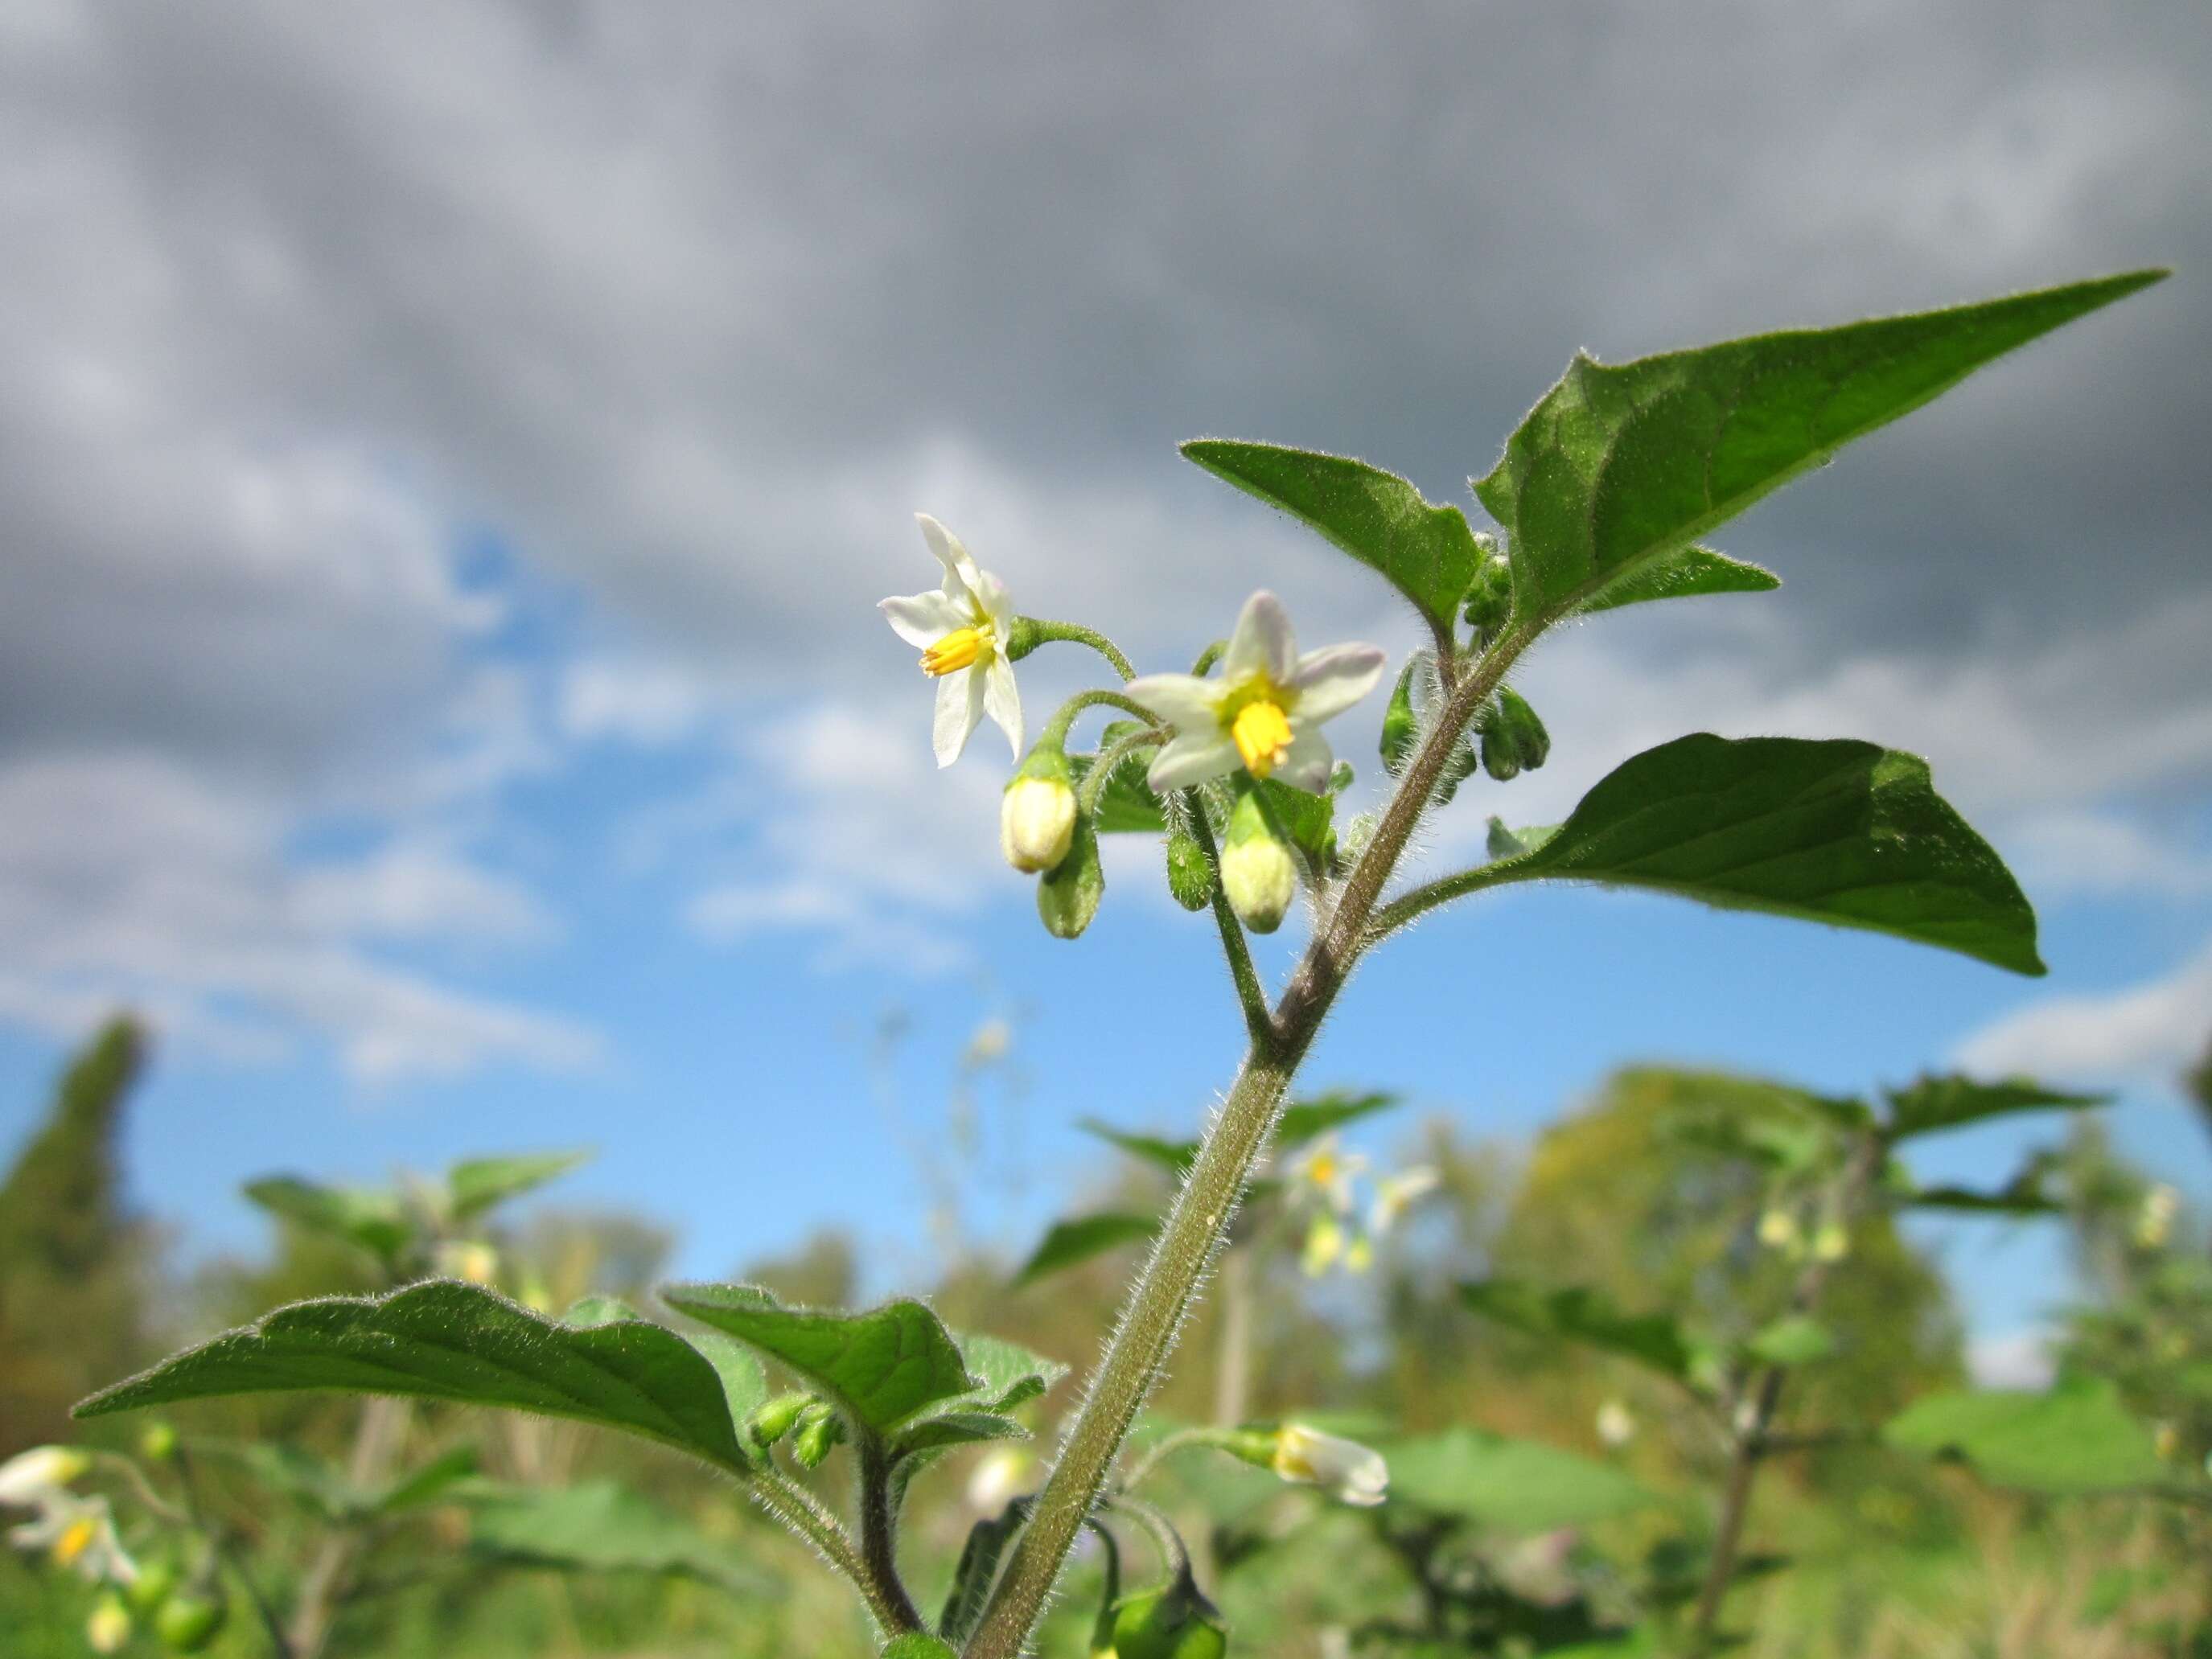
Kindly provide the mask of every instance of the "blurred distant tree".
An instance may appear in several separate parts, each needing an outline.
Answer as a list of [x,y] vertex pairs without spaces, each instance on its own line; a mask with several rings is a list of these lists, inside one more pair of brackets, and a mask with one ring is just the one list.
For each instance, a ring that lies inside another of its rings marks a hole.
[[2208,1132],[2212,1132],[2212,1041],[2209,1041],[2204,1054],[2197,1065],[2186,1077],[2185,1081],[2198,1108],[2201,1117]]
[[68,1434],[68,1409],[75,1401],[143,1359],[143,1240],[123,1204],[117,1148],[122,1111],[146,1052],[142,1028],[125,1017],[108,1024],[75,1059],[60,1080],[48,1119],[32,1136],[0,1189],[0,1455]]

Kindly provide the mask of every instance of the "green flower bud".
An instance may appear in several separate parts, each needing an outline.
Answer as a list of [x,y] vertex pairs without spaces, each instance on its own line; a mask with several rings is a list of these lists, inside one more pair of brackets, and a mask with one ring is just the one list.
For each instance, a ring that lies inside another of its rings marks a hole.
[[1382,720],[1379,749],[1386,773],[1394,777],[1399,775],[1413,751],[1418,730],[1418,718],[1412,702],[1411,688],[1417,661],[1410,658],[1397,680]]
[[1188,911],[1203,910],[1211,902],[1214,882],[1214,871],[1198,841],[1187,832],[1178,832],[1169,836],[1166,845],[1167,881],[1173,897]]
[[1227,1650],[1227,1632],[1218,1610],[1198,1589],[1187,1568],[1166,1588],[1124,1599],[1115,1612],[1113,1650],[1116,1659],[1221,1659]]
[[1496,781],[1508,781],[1524,769],[1540,769],[1548,757],[1549,740],[1546,728],[1528,702],[1510,688],[1501,688],[1494,699],[1486,706],[1477,721],[1482,766]]
[[1101,902],[1104,884],[1095,825],[1090,815],[1079,815],[1073,829],[1072,844],[1066,856],[1038,879],[1037,909],[1048,932],[1056,938],[1072,939],[1079,936],[1089,926]]
[[155,1620],[155,1631],[163,1644],[176,1653],[198,1653],[208,1646],[224,1625],[228,1610],[222,1601],[190,1592],[173,1595],[161,1606]]
[[793,1453],[802,1466],[811,1470],[818,1468],[834,1449],[846,1438],[847,1431],[843,1419],[824,1402],[817,1401],[811,1402],[801,1412],[793,1443]]
[[749,1437],[756,1445],[765,1450],[782,1439],[792,1429],[807,1407],[817,1403],[814,1395],[804,1391],[795,1391],[773,1398],[753,1413],[747,1425]]
[[140,1613],[151,1614],[170,1598],[180,1582],[179,1572],[173,1563],[161,1559],[152,1559],[140,1563],[137,1576],[125,1588],[125,1593],[130,1606]]
[[142,1432],[139,1443],[140,1455],[149,1462],[158,1463],[165,1462],[173,1456],[178,1447],[179,1437],[174,1425],[166,1420],[156,1420],[147,1426]]
[[1481,642],[1486,642],[1502,630],[1512,611],[1513,585],[1510,564],[1492,536],[1478,533],[1475,539],[1484,553],[1478,562],[1465,604],[1465,618]]
[[1256,791],[1248,790],[1240,797],[1229,822],[1221,862],[1221,883],[1233,910],[1245,927],[1255,933],[1271,933],[1279,926],[1297,891],[1297,868],[1290,849],[1275,836]]
[[1002,794],[1000,828],[1002,854],[1013,869],[1028,874],[1051,870],[1068,855],[1074,836],[1077,807],[1072,769],[1058,743],[1040,741],[1026,757]]

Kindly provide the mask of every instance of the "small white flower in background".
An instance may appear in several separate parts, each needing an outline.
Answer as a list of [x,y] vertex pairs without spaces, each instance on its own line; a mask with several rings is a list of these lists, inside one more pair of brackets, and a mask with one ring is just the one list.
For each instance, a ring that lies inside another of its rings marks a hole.
[[7,1541],[21,1551],[46,1550],[57,1566],[75,1570],[88,1581],[130,1584],[139,1576],[137,1567],[121,1546],[106,1499],[81,1498],[64,1490],[50,1496],[35,1520],[10,1528]]
[[90,1468],[91,1460],[86,1453],[70,1446],[46,1445],[27,1449],[0,1464],[0,1505],[43,1509],[56,1498],[66,1495],[66,1488]]
[[1240,615],[1216,679],[1171,673],[1140,677],[1125,687],[1127,695],[1174,726],[1176,735],[1152,761],[1147,781],[1159,793],[1230,774],[1241,766],[1256,780],[1276,776],[1291,787],[1317,793],[1326,787],[1334,761],[1319,725],[1351,707],[1373,688],[1384,662],[1383,653],[1370,646],[1349,643],[1298,656],[1290,622],[1279,600],[1269,592],[1254,593]]
[[1609,1449],[1619,1449],[1626,1446],[1634,1438],[1638,1430],[1636,1420],[1625,1404],[1616,1400],[1608,1400],[1598,1409],[1595,1419],[1595,1430],[1601,1442]]
[[1368,1164],[1364,1156],[1343,1151],[1337,1135],[1332,1133],[1320,1137],[1293,1163],[1291,1172],[1297,1188],[1294,1198],[1304,1199],[1316,1196],[1339,1215],[1349,1215],[1355,1206],[1354,1182]]
[[2147,1250],[2160,1249],[2168,1242],[2179,1206],[2179,1194],[2174,1187],[2162,1183],[2154,1187],[2144,1196],[2135,1221],[2133,1235],[2136,1247]]
[[982,1516],[997,1516],[1009,1502],[1030,1488],[1037,1473],[1038,1461],[1034,1452],[1023,1446],[1003,1446],[992,1450],[978,1461],[970,1475],[964,1495],[969,1509]]
[[477,1285],[490,1285],[495,1281],[500,1262],[497,1251],[487,1243],[472,1242],[451,1242],[440,1245],[436,1253],[438,1267],[442,1273]]
[[973,1068],[988,1066],[1004,1059],[1012,1048],[1012,1028],[1004,1018],[990,1017],[980,1023],[970,1035],[962,1056],[962,1065]]
[[1006,587],[994,575],[979,569],[963,545],[932,516],[916,514],[926,541],[945,568],[940,591],[882,599],[878,605],[900,638],[923,651],[920,666],[939,682],[933,730],[933,750],[939,767],[949,766],[958,757],[975,728],[987,712],[1008,738],[1017,759],[1024,750],[1023,719],[1013,672],[1006,654],[1014,617]]
[[1296,1423],[1285,1423],[1278,1429],[1272,1468],[1285,1481],[1315,1486],[1339,1501],[1360,1507],[1379,1506],[1385,1499],[1389,1478],[1387,1464],[1381,1454],[1364,1445]]
[[131,1613],[119,1597],[111,1594],[101,1597],[88,1617],[86,1627],[86,1643],[96,1653],[106,1655],[118,1652],[129,1640],[132,1626]]
[[1370,1231],[1378,1237],[1385,1234],[1395,1225],[1414,1203],[1440,1188],[1442,1176],[1433,1166],[1413,1165],[1376,1181],[1376,1195],[1370,1209]]

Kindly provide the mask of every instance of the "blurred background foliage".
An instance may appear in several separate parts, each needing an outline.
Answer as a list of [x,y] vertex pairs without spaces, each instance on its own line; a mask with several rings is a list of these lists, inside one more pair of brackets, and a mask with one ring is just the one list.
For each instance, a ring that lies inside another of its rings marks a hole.
[[[1750,1079],[1650,1067],[1620,1072],[1528,1146],[1477,1140],[1448,1120],[1401,1125],[1402,1163],[1434,1170],[1437,1184],[1358,1273],[1311,1276],[1284,1229],[1246,1238],[1225,1286],[1197,1312],[1152,1414],[1159,1424],[1301,1414],[1393,1443],[1394,1502],[1355,1512],[1218,1458],[1171,1465],[1158,1496],[1184,1528],[1242,1652],[1326,1659],[1364,1653],[1559,1653],[1693,1580],[1726,1449],[1679,1390],[1622,1359],[1533,1340],[1468,1312],[1455,1286],[1487,1274],[1599,1286],[1626,1310],[1673,1310],[1702,1328],[1740,1335],[1787,1296],[1788,1264],[1757,1239],[1763,1176],[1679,1127],[1701,1114],[1749,1124],[1788,1110],[1780,1090]],[[1962,1320],[1942,1273],[1884,1213],[1868,1220],[1821,1312],[1838,1346],[1791,1396],[1790,1421],[1839,1431],[1770,1470],[1752,1516],[1753,1569],[1729,1619],[1760,1656],[2212,1655],[2207,1515],[2135,1497],[2053,1499],[1995,1492],[1963,1471],[1903,1458],[1857,1431],[1965,1377]],[[398,1424],[407,1461],[472,1447],[483,1480],[529,1488],[586,1488],[603,1518],[634,1493],[680,1520],[731,1571],[550,1572],[522,1547],[492,1552],[468,1512],[430,1504],[393,1523],[402,1571],[339,1612],[330,1654],[861,1656],[872,1650],[845,1592],[723,1485],[680,1460],[575,1425],[417,1407]],[[70,1437],[69,1405],[172,1347],[303,1297],[378,1289],[386,1270],[325,1232],[278,1219],[265,1255],[174,1272],[159,1237],[129,1205],[115,1148],[146,1041],[119,1019],[82,1051],[0,1189],[0,1455]],[[2076,1273],[2051,1293],[2059,1372],[2111,1378],[2179,1470],[2212,1453],[2212,1238],[2167,1188],[2118,1157],[2092,1115],[2056,1128],[2043,1173],[2063,1213],[2041,1224],[2067,1229]],[[974,1135],[917,1174],[941,1195],[934,1282],[915,1283],[953,1327],[988,1329],[1083,1368],[1095,1357],[1139,1242],[1015,1289],[1018,1262],[963,1236],[958,1161],[996,1156]],[[672,1241],[646,1217],[563,1209],[554,1194],[485,1232],[502,1289],[549,1308],[593,1293],[649,1301]],[[972,1524],[1036,1478],[1033,1452],[996,1450],[954,1457],[918,1482],[904,1547],[917,1595],[932,1606]],[[258,1573],[280,1594],[313,1570],[314,1518],[240,1458],[201,1457],[206,1499]],[[356,1446],[362,1407],[349,1399],[281,1395],[178,1413],[187,1445],[296,1445],[341,1464]],[[36,1559],[0,1551],[0,1650],[14,1659],[84,1653],[91,1590]],[[797,1304],[853,1304],[875,1294],[855,1238],[825,1231],[737,1272]],[[1173,1176],[1156,1162],[1103,1154],[1090,1194],[1094,1210],[1155,1211]],[[1084,1653],[1097,1565],[1086,1559],[1047,1634],[1045,1653]],[[268,1650],[252,1620],[234,1617],[209,1651],[244,1656]],[[80,1437],[128,1449],[143,1425],[108,1419]],[[2212,1056],[2190,1082],[2212,1131]],[[1040,1443],[1074,1394],[1070,1383],[1042,1404]],[[951,1112],[973,1113],[964,1073]]]

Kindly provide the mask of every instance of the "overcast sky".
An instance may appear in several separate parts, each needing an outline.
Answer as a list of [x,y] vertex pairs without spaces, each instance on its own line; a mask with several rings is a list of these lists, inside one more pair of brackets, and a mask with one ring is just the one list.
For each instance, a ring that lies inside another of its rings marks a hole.
[[[163,1059],[134,1139],[145,1200],[221,1235],[235,1182],[277,1162],[353,1172],[550,1134],[608,1146],[592,1196],[640,1203],[668,1150],[712,1132],[783,1137],[769,1100],[868,1124],[862,1029],[886,1005],[910,1008],[945,1066],[975,1022],[1019,1004],[1041,1043],[1103,996],[1177,1006],[1132,1115],[1188,1125],[1230,1059],[1204,945],[1123,860],[1101,939],[1048,951],[992,841],[1005,750],[987,730],[951,774],[929,766],[927,693],[872,604],[933,580],[912,511],[944,518],[1033,611],[1093,621],[1158,667],[1220,632],[1253,586],[1283,592],[1309,638],[1412,642],[1409,623],[1364,574],[1179,459],[1177,439],[1223,433],[1357,453],[1455,501],[1577,346],[1611,360],[1766,328],[1939,304],[2157,262],[2177,278],[2000,365],[1718,537],[1785,577],[1781,593],[1606,619],[1545,648],[1525,678],[1556,738],[1552,767],[1463,813],[1443,852],[1494,811],[1546,822],[1627,753],[1689,729],[1864,736],[1929,754],[1940,786],[2011,854],[2048,921],[2051,979],[2022,983],[1911,951],[1638,906],[1512,903],[1461,945],[1512,957],[1531,1054],[1504,1085],[1413,1066],[1352,1000],[1323,1058],[1477,1126],[1520,1131],[1631,1054],[1750,1064],[1859,1088],[1928,1063],[2033,1067],[2125,1089],[2139,1147],[2187,1146],[2170,1076],[2212,1027],[2212,602],[2203,490],[2212,412],[2212,13],[2191,4],[1173,5],[92,4],[15,0],[0,25],[0,1134],[12,1139],[63,1044],[120,999],[154,1016]],[[708,1267],[841,1210],[805,1178],[740,1218],[696,1174],[667,1200]],[[1556,940],[1581,932],[1621,982],[1616,1031],[1595,1036],[1564,1015]],[[894,1147],[859,1162],[883,1227],[910,1230],[915,1207]],[[1036,1053],[1027,1109],[1057,1125],[1091,1089]],[[1083,665],[1045,653],[1023,671],[1033,711],[1077,684]],[[1702,998],[1628,977],[1694,951]],[[1346,752],[1368,757],[1372,710],[1346,722]]]

